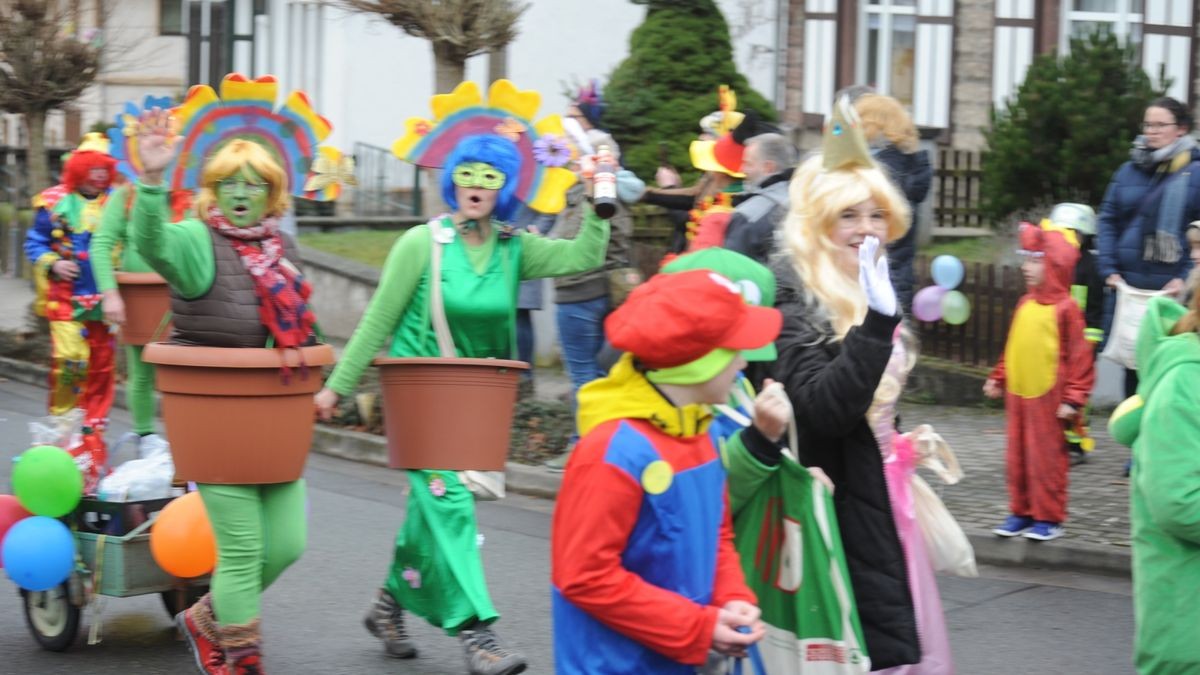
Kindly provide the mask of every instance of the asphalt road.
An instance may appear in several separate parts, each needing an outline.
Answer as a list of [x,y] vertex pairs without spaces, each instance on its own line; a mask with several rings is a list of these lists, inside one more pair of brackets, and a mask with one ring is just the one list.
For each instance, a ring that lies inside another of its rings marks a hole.
[[[383,656],[379,643],[362,629],[361,616],[387,568],[393,538],[404,512],[400,473],[315,455],[306,469],[310,498],[310,536],[308,552],[265,595],[266,664],[272,674],[449,674],[465,672],[458,642],[425,625],[412,622],[420,653],[418,659],[399,661]],[[942,578],[941,585],[958,672],[963,675],[1006,675],[1018,673],[1103,674],[1129,673],[1133,623],[1128,580],[1043,570],[984,568],[979,579]],[[15,585],[0,579],[0,673],[45,674],[172,674],[193,672],[190,658],[157,596],[107,599],[100,613],[102,642],[87,645],[87,630],[97,619],[88,613],[75,647],[64,653],[43,652],[29,634]],[[517,496],[479,506],[485,563],[495,604],[503,617],[496,627],[501,638],[528,655],[531,673],[553,673],[549,592],[549,530],[552,502]],[[0,492],[9,492],[10,459],[28,447],[28,422],[44,410],[44,390],[0,380]],[[112,439],[129,428],[126,412],[115,410]]]

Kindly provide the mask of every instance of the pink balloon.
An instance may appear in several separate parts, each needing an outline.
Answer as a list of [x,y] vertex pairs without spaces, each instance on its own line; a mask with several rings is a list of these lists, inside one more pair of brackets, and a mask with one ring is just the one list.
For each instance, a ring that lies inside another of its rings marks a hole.
[[[32,514],[20,505],[19,501],[15,496],[9,495],[0,495],[0,540],[1,542],[10,528],[19,521],[32,516]],[[3,568],[3,561],[0,557],[0,568]]]
[[942,319],[942,299],[948,291],[944,288],[934,285],[922,289],[914,296],[912,304],[912,313],[919,320],[925,322],[933,322]]

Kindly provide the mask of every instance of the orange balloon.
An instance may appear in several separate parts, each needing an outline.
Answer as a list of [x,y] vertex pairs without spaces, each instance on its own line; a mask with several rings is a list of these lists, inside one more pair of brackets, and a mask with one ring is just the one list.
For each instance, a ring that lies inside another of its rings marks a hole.
[[153,558],[164,571],[176,577],[187,578],[202,576],[211,572],[216,564],[216,549],[215,538],[199,492],[192,492],[173,500],[159,513],[150,533],[150,547]]

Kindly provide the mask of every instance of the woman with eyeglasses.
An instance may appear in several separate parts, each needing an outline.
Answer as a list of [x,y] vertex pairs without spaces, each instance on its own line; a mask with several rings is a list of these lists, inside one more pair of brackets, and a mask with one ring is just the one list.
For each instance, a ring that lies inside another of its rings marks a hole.
[[[352,394],[367,365],[390,337],[389,357],[432,357],[441,356],[429,313],[431,238],[443,245],[440,282],[446,318],[459,357],[513,358],[518,283],[523,280],[580,273],[603,265],[610,225],[586,206],[581,229],[573,240],[550,240],[507,226],[521,204],[515,195],[524,160],[513,140],[494,134],[463,137],[443,163],[442,197],[455,211],[412,229],[398,239],[385,262],[378,287],[333,373],[314,401],[323,418],[330,418],[340,396]],[[417,654],[404,623],[404,608],[461,639],[470,674],[505,675],[525,670],[525,658],[501,645],[489,627],[498,617],[488,592],[477,542],[473,496],[452,471],[409,470],[410,492],[405,521],[398,534],[390,573],[364,620],[367,629],[382,641],[389,656],[409,659]],[[472,411],[463,410],[467,424]],[[420,569],[437,571],[422,576]]]
[[[1099,270],[1110,289],[1105,300],[1103,328],[1107,336],[1111,331],[1118,287],[1123,285],[1142,290],[1164,290],[1170,295],[1180,294],[1191,266],[1185,231],[1188,223],[1200,217],[1200,151],[1192,134],[1192,116],[1186,105],[1171,97],[1162,97],[1151,102],[1145,110],[1140,134],[1134,140],[1129,159],[1113,175],[1099,212],[1097,245]],[[1125,395],[1130,396],[1137,392],[1137,370],[1125,370]]]

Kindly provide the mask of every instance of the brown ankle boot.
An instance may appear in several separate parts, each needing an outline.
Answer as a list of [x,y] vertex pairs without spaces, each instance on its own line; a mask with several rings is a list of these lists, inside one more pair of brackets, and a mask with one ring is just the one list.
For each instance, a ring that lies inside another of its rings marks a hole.
[[190,650],[194,656],[196,665],[200,672],[209,675],[226,675],[226,655],[222,646],[211,604],[211,594],[206,594],[191,607],[175,616],[177,627],[187,642]]
[[221,626],[220,630],[222,644],[225,649],[228,662],[228,675],[265,675],[261,655],[261,642],[260,619],[256,619],[246,624]]

